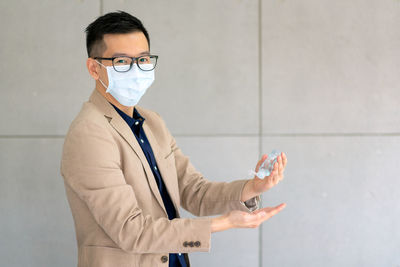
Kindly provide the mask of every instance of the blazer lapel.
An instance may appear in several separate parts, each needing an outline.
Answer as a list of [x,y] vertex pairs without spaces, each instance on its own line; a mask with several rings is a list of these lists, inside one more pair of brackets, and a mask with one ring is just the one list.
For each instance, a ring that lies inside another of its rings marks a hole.
[[145,120],[143,124],[143,128],[145,132],[147,138],[150,144],[154,154],[158,167],[165,185],[173,203],[177,214],[179,214],[179,211],[177,205],[179,198],[178,184],[176,179],[168,179],[169,175],[168,173],[169,169],[166,163],[165,158],[166,153],[162,153],[161,147],[157,140],[154,136],[151,130]]
[[130,146],[134,151],[139,158],[145,171],[147,180],[152,191],[155,197],[166,214],[167,214],[165,207],[156,182],[151,169],[148,163],[147,164],[147,159],[133,134],[131,129],[105,98],[95,89],[90,98],[90,101],[94,103],[104,114],[109,120],[110,124],[123,138]]

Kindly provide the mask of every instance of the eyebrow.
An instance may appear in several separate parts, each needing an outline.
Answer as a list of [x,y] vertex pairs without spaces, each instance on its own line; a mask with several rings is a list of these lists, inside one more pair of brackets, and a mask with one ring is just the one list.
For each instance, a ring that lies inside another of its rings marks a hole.
[[[131,57],[131,56],[125,53],[115,53],[111,56],[113,57],[124,56]],[[137,57],[145,55],[149,55],[150,53],[149,51],[145,51],[140,53],[135,57]]]

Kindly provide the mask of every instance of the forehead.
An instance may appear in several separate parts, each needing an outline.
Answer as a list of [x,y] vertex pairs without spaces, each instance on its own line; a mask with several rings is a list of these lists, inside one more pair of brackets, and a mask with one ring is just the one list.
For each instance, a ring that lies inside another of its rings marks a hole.
[[144,52],[148,52],[149,50],[148,44],[147,40],[145,36],[142,32],[131,32],[133,33],[117,34],[108,34],[104,35],[103,39],[106,46],[106,49],[103,54],[103,57],[110,57],[117,53],[120,54],[125,54],[131,56],[135,56],[140,54]]

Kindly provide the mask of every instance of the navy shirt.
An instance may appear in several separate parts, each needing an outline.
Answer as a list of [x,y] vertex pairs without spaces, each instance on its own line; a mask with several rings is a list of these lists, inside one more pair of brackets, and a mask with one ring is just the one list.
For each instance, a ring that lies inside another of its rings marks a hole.
[[[133,118],[130,117],[113,105],[115,109],[126,122],[132,131],[143,151],[149,164],[155,178],[166,210],[168,215],[169,220],[176,218],[176,211],[173,204],[171,199],[168,193],[158,168],[152,149],[148,140],[146,136],[142,126],[145,119],[139,113],[134,107]],[[187,267],[185,259],[183,254],[169,253],[169,267]]]

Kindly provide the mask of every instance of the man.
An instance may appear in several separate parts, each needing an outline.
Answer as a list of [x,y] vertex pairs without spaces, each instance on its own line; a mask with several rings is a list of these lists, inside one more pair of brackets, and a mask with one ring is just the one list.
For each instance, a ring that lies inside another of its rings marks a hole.
[[[279,156],[271,175],[262,179],[241,180],[228,183],[208,181],[197,171],[179,148],[159,114],[136,105],[154,79],[154,71],[158,57],[150,53],[149,35],[140,21],[127,13],[119,11],[101,16],[87,27],[87,69],[97,84],[90,98],[72,123],[65,140],[61,165],[61,171],[74,220],[78,247],[78,266],[114,267],[119,266],[189,266],[188,252],[209,251],[211,233],[232,228],[249,227],[254,228],[280,211],[286,204],[271,208],[258,209],[259,195],[274,186],[282,179],[287,160],[283,153]],[[179,213],[180,206],[197,216],[224,215],[214,218],[201,217],[188,219],[180,218]],[[265,154],[257,164],[256,171],[265,158]]]

